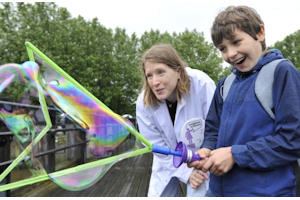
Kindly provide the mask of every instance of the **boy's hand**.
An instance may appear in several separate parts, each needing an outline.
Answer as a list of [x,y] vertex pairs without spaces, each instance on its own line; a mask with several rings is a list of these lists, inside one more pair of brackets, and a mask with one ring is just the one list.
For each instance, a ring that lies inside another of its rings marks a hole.
[[191,174],[189,178],[189,180],[190,184],[193,189],[197,189],[203,182],[209,178],[208,174],[203,172],[200,170],[194,169]]
[[202,167],[207,160],[207,158],[210,154],[211,150],[207,148],[202,148],[200,149],[196,152],[194,152],[200,155],[198,156],[200,156],[202,160],[198,161],[195,161],[188,164],[188,167],[194,167],[198,169],[202,169]]
[[217,176],[220,176],[226,173],[230,170],[231,170],[235,162],[231,152],[231,147],[224,147],[211,151],[209,157],[202,167],[202,170],[205,172],[209,170],[211,173]]

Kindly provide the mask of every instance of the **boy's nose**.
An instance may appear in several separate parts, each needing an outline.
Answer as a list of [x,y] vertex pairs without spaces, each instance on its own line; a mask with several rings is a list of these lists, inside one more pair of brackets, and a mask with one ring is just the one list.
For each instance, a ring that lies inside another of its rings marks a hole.
[[230,58],[234,58],[237,54],[237,52],[235,48],[228,48],[227,53],[227,57]]

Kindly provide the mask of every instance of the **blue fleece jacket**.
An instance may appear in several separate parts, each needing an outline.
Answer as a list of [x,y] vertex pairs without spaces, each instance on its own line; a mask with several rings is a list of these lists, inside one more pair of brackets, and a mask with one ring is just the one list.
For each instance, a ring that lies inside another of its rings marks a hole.
[[210,190],[218,196],[296,196],[295,177],[292,164],[300,157],[300,72],[288,61],[282,61],[275,70],[273,88],[273,102],[274,106],[275,120],[272,120],[263,108],[255,95],[254,88],[256,78],[260,69],[266,64],[274,60],[283,58],[280,50],[272,50],[267,54],[260,58],[256,66],[248,72],[241,72],[234,68],[233,72],[237,75],[224,102],[220,94],[220,88],[224,82],[224,78],[219,82],[206,120],[204,147],[211,149],[232,146],[232,152],[235,162],[234,166],[229,172],[222,176],[217,176],[211,175],[210,180]]

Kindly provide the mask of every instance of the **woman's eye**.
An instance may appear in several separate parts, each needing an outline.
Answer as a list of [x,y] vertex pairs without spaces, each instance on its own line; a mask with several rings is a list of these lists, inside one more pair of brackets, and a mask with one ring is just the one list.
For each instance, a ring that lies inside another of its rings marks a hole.
[[152,77],[152,75],[151,74],[147,74],[146,77],[147,79],[151,79]]
[[160,70],[158,71],[158,75],[163,75],[165,72],[166,71]]

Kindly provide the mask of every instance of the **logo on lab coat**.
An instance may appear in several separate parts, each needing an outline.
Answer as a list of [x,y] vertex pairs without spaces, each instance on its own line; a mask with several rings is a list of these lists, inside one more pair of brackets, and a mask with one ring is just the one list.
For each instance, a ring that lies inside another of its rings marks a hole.
[[182,128],[181,134],[182,142],[184,142],[186,144],[187,148],[192,150],[195,151],[199,149],[203,142],[204,137],[204,133],[205,121],[202,119],[198,118],[194,118],[187,121]]

